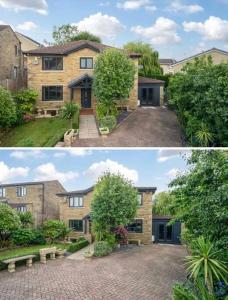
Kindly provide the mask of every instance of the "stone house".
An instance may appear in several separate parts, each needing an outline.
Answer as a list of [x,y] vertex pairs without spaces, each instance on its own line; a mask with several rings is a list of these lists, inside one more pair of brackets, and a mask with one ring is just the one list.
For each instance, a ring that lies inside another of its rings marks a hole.
[[163,74],[169,74],[170,72],[170,66],[175,63],[176,63],[176,60],[174,59],[159,59],[159,61],[160,65],[163,70]]
[[21,212],[30,211],[34,218],[34,222],[35,226],[41,225],[45,220],[52,219],[59,219],[60,214],[59,205],[59,197],[55,194],[65,192],[65,190],[61,184],[56,180],[51,181],[33,182],[29,182],[10,184],[0,184],[0,203],[6,203],[17,210]]
[[24,83],[24,65],[23,56],[21,48],[21,43],[19,39],[15,33],[9,25],[0,25],[0,85],[2,85],[8,89],[13,89],[11,90],[17,89],[23,87]]
[[228,52],[226,51],[215,48],[213,48],[208,50],[192,56],[176,62],[170,65],[168,69],[167,73],[175,74],[181,71],[184,66],[189,62],[193,62],[195,58],[198,58],[211,56],[212,60],[214,64],[219,64],[224,62],[228,62]]
[[[98,56],[107,49],[112,47],[106,45],[84,40],[67,43],[63,45],[39,48],[27,52],[28,60],[28,87],[37,91],[39,95],[37,103],[37,109],[40,114],[47,114],[56,115],[61,107],[67,102],[79,103],[82,109],[92,113],[96,105],[96,100],[93,94],[92,86],[94,66]],[[139,92],[138,64],[138,59],[140,55],[135,53],[128,54],[135,66],[136,70],[134,85],[131,91],[126,105],[128,109],[135,109],[138,105]],[[148,91],[149,86],[146,86],[142,95],[145,98],[144,105],[152,105],[153,101],[160,105],[160,99],[162,95]],[[150,85],[151,90],[154,84],[152,81]],[[159,100],[154,100],[154,97],[159,97]]]
[[[71,239],[75,239],[79,237],[79,236],[83,236],[90,241],[94,240],[93,239],[91,229],[92,221],[90,217],[91,207],[91,203],[93,196],[93,187],[87,189],[70,192],[64,192],[56,194],[61,197],[60,206],[60,220],[66,222],[64,223],[72,229],[70,236]],[[156,190],[156,187],[137,187],[138,193],[138,208],[136,217],[134,222],[127,227],[129,234],[129,239],[136,239],[141,241],[142,243],[147,244],[151,243],[152,239],[152,197]]]
[[21,43],[21,48],[22,52],[26,52],[27,51],[36,49],[43,46],[41,45],[43,44],[41,44],[33,39],[21,33],[17,32],[15,32],[16,36],[17,36]]

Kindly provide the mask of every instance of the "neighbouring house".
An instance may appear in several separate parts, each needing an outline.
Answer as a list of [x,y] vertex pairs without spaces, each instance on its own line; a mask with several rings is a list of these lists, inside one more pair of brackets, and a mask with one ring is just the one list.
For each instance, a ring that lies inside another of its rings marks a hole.
[[26,52],[27,51],[36,49],[40,47],[43,47],[43,45],[31,38],[21,33],[17,32],[15,32],[16,36],[17,36],[21,43],[21,48],[22,52]]
[[24,86],[24,81],[25,77],[24,70],[24,65],[23,56],[21,48],[21,42],[13,30],[9,25],[0,25],[0,85],[1,85],[8,89],[13,90],[20,88]]
[[215,48],[213,48],[208,50],[189,57],[182,60],[176,62],[169,66],[169,72],[167,73],[175,74],[181,71],[182,69],[187,63],[192,62],[193,62],[195,58],[198,58],[211,56],[212,59],[214,64],[219,64],[224,62],[228,62],[228,52],[226,51]]
[[[36,106],[40,115],[56,115],[65,102],[71,102],[80,104],[82,110],[90,110],[93,114],[96,104],[96,100],[93,94],[92,87],[94,65],[95,65],[97,56],[110,47],[106,45],[84,40],[67,43],[63,45],[39,48],[27,52],[28,60],[28,87],[37,91],[39,95]],[[126,105],[128,109],[136,109],[139,103],[138,98],[139,83],[138,72],[136,72],[134,86],[130,94]],[[141,54],[131,53],[129,55],[135,65],[138,70],[138,59]],[[158,100],[146,101],[146,105],[152,105],[152,103],[163,104]],[[147,97],[157,97],[161,98],[163,97],[150,91]],[[158,83],[150,82],[151,89],[156,88]],[[142,101],[140,105],[144,105]]]
[[59,219],[60,215],[59,204],[59,197],[55,194],[65,192],[65,190],[61,184],[56,180],[52,181],[32,182],[19,183],[13,184],[0,184],[0,203],[5,203],[16,209],[18,211],[23,212],[30,211],[34,218],[34,222],[35,226],[41,225],[45,220],[52,219]]
[[[91,230],[92,222],[90,214],[91,212],[91,200],[92,202],[94,188],[92,187],[87,189],[70,192],[62,192],[57,195],[61,197],[60,206],[60,220],[66,222],[64,223],[72,229],[69,237],[72,239],[76,239],[80,236],[84,236],[86,238],[91,242],[93,238]],[[156,190],[156,187],[137,187],[138,193],[138,208],[136,217],[134,222],[127,227],[129,234],[129,239],[135,239],[140,240],[143,244],[148,244],[152,242],[152,197]]]
[[160,65],[163,70],[163,74],[169,74],[170,72],[170,66],[175,63],[176,63],[176,60],[174,59],[159,59],[159,61]]

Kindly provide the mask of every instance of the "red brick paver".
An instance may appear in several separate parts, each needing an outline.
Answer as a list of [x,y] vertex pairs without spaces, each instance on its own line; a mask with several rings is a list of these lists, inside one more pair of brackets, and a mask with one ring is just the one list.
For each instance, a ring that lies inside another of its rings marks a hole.
[[20,267],[16,268],[16,273],[11,274],[6,271],[0,272],[0,299],[9,300],[41,299],[56,300],[74,299],[79,300],[96,300],[100,299],[117,300],[134,300],[138,299],[147,300],[162,300],[171,299],[171,290],[172,284],[176,281],[183,281],[185,278],[185,273],[183,267],[183,258],[186,254],[183,246],[154,245],[150,245],[123,253],[114,254],[104,258],[80,261],[71,261],[66,259],[50,261],[45,265],[38,263],[34,264],[32,268]]

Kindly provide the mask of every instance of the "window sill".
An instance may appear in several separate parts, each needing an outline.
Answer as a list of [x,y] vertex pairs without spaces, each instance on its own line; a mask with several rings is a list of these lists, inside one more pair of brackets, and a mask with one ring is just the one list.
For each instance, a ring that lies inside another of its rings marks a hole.
[[42,102],[47,103],[45,102],[50,103],[55,103],[64,102],[64,100],[42,100]]
[[51,72],[56,73],[63,73],[66,71],[64,70],[41,70],[42,72],[47,73],[53,73]]

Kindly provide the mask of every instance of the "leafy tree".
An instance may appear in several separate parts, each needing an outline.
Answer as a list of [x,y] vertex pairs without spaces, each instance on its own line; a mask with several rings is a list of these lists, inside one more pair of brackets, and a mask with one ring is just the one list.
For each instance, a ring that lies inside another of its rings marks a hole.
[[211,57],[208,58],[197,58],[194,62],[186,64],[180,73],[178,73],[170,78],[169,89],[170,98],[169,103],[176,111],[188,141],[191,146],[228,146],[228,90],[228,63],[213,65]]
[[206,241],[203,236],[199,236],[194,242],[193,253],[185,258],[187,267],[187,269],[190,273],[190,278],[194,278],[194,280],[198,280],[202,276],[203,276],[205,284],[211,296],[214,292],[214,284],[215,278],[217,281],[222,280],[226,283],[226,277],[228,274],[227,267],[225,263],[219,259],[218,251],[210,241]]
[[52,243],[53,242],[58,239],[64,239],[70,231],[68,229],[64,222],[57,220],[49,220],[45,222],[44,223],[42,227],[42,228],[44,236],[48,241]]
[[[91,214],[94,225],[100,232],[101,235],[103,230],[103,232],[112,232],[116,228],[120,226],[125,226],[129,224],[134,218],[136,214],[137,208],[137,190],[133,187],[131,182],[124,178],[120,175],[116,175],[109,173],[107,173],[101,177],[95,187],[93,199],[91,205]],[[101,240],[102,238],[98,239]]]
[[139,70],[139,74],[140,76],[149,77],[153,77],[157,75],[162,75],[163,72],[159,62],[159,53],[152,48],[149,44],[142,42],[128,42],[124,47],[124,49],[130,52],[138,53],[142,55],[139,59],[139,64],[141,67]]
[[67,24],[65,25],[61,25],[63,26],[57,27],[55,25],[54,30],[52,35],[53,37],[55,46],[56,45],[61,45],[72,41],[74,37],[78,34],[78,27],[73,25]]
[[129,57],[122,51],[114,49],[109,49],[97,57],[94,72],[94,78],[93,85],[94,93],[99,103],[104,104],[107,110],[108,115],[113,106],[113,102],[115,104],[119,103],[128,99],[130,92],[133,87],[134,83],[134,77],[136,69],[133,63]]
[[100,38],[100,37],[97,36],[87,31],[82,31],[80,32],[71,39],[73,41],[84,40],[88,40],[94,42],[100,43],[102,42]]
[[158,215],[172,215],[173,213],[172,203],[173,199],[173,194],[172,196],[170,192],[160,192],[155,196],[155,200],[153,204],[152,211],[153,209],[153,214]]
[[183,222],[188,230],[189,234],[192,234],[195,238],[201,235],[206,239],[214,242],[217,248],[224,249],[224,256],[226,252],[228,229],[227,223],[228,209],[228,189],[227,182],[228,156],[227,152],[223,151],[210,150],[206,151],[198,151],[194,150],[190,158],[186,158],[188,167],[187,172],[179,176],[170,183],[170,187],[172,187],[172,195],[174,196],[172,204],[175,214],[175,219],[178,219]]
[[33,114],[35,110],[35,106],[38,95],[39,94],[35,91],[31,89],[23,89],[18,91],[13,94],[13,97],[17,106],[17,111],[19,111],[22,115],[27,114]]
[[27,228],[32,227],[32,226],[34,223],[34,221],[32,213],[28,211],[29,212],[20,212],[19,215],[20,220],[23,228]]
[[10,237],[13,231],[21,227],[21,222],[19,217],[16,211],[8,205],[6,204],[0,203],[0,246],[2,243],[3,247],[7,241]]
[[79,113],[80,108],[79,105],[75,104],[70,102],[71,103],[65,103],[65,105],[61,108],[60,113],[60,117],[63,119],[69,120],[69,128],[72,129],[73,127],[73,119],[75,115]]
[[16,106],[11,95],[11,93],[4,88],[0,86],[0,128],[7,128],[13,125],[16,121]]

